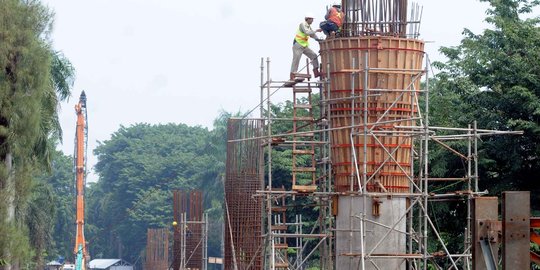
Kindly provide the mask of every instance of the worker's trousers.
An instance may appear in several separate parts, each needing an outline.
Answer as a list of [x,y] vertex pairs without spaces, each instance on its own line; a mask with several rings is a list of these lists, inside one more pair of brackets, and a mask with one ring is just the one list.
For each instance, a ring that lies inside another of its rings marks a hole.
[[313,67],[315,68],[319,68],[319,64],[317,56],[318,55],[314,52],[308,47],[304,47],[299,44],[300,43],[294,42],[292,49],[293,51],[293,58],[291,68],[291,73],[294,73],[298,71],[298,68],[299,64],[302,54],[305,54],[312,62]]

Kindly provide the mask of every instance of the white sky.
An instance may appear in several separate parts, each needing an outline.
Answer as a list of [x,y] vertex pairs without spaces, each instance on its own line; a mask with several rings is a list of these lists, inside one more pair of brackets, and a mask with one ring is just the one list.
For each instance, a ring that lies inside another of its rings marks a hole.
[[[239,110],[246,111],[256,106],[259,102],[260,68],[261,57],[271,57],[271,79],[280,81],[288,78],[292,54],[291,47],[295,32],[305,13],[310,12],[317,16],[313,25],[317,26],[325,14],[325,7],[333,1],[315,0],[208,0],[204,1],[164,0],[42,0],[56,13],[54,31],[52,36],[55,49],[63,51],[75,67],[77,76],[71,99],[62,105],[60,118],[64,134],[64,144],[60,147],[67,155],[72,155],[76,116],[73,108],[82,90],[86,91],[88,102],[89,136],[89,168],[98,161],[91,153],[99,141],[105,141],[122,125],[127,126],[142,122],[154,124],[171,122],[211,127],[220,110],[235,112]],[[417,0],[424,8],[420,38],[430,42],[425,47],[432,60],[445,60],[436,52],[440,46],[453,46],[459,44],[463,28],[468,28],[477,33],[487,26],[483,21],[487,4],[472,0]],[[317,52],[318,45],[312,40],[311,47]],[[90,175],[88,181],[96,181],[96,175]]]

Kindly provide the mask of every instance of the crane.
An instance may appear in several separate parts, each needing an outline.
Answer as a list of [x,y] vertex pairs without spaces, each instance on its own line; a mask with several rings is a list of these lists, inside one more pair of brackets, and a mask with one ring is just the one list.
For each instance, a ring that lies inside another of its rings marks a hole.
[[86,94],[82,90],[79,101],[75,106],[77,117],[75,143],[74,163],[76,186],[76,234],[74,251],[75,257],[75,270],[86,270],[86,261],[89,257],[88,254],[84,234],[84,191],[86,183],[86,156],[88,130],[87,121]]

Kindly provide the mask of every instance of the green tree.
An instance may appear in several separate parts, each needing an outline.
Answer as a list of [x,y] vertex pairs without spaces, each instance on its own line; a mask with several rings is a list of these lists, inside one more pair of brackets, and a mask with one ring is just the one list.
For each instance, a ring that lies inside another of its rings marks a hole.
[[[453,47],[444,47],[440,50],[447,58],[447,62],[434,64],[441,71],[437,75],[431,98],[432,123],[436,125],[464,127],[476,120],[479,128],[502,130],[524,130],[524,136],[496,136],[482,139],[479,150],[480,190],[488,190],[492,195],[497,195],[506,190],[531,190],[533,212],[539,205],[538,186],[532,178],[540,173],[540,61],[540,31],[538,18],[525,18],[540,1],[512,0],[482,0],[490,4],[486,20],[492,26],[478,35],[465,28],[460,45]],[[462,238],[464,224],[456,221],[464,220],[463,215],[467,211],[464,202],[453,202],[445,204],[438,204],[430,209],[437,225],[443,223],[450,249],[455,250],[463,245],[456,240]],[[432,147],[430,175],[441,177],[463,177],[466,173],[466,162],[441,148]],[[450,142],[451,146],[466,153],[466,142]],[[443,192],[451,187],[445,185],[433,185],[430,189]],[[454,185],[461,185],[463,190],[467,189],[466,184],[456,183]],[[440,250],[441,246],[433,247],[433,251]]]
[[32,177],[36,172],[50,164],[50,157],[57,141],[61,136],[61,130],[58,121],[57,112],[59,101],[68,97],[73,71],[70,64],[62,55],[52,50],[48,36],[51,28],[52,13],[37,0],[8,0],[0,2],[0,155],[0,198],[0,216],[4,217],[0,221],[0,258],[4,258],[8,263],[4,269],[18,268],[18,266],[31,260],[31,248],[22,248],[29,246],[28,241],[29,233],[27,225],[29,221],[25,219],[32,210],[28,204],[33,190]]
[[[453,103],[453,125],[463,126],[477,120],[479,127],[502,130],[524,130],[524,136],[507,136],[493,137],[484,141],[481,150],[481,186],[496,194],[504,190],[526,190],[537,191],[538,187],[530,177],[540,172],[540,64],[540,31],[538,18],[524,18],[540,1],[510,0],[484,0],[491,4],[486,21],[492,25],[492,29],[485,29],[482,34],[474,34],[469,29],[464,29],[464,37],[459,46],[440,49],[449,60],[445,63],[436,63],[440,70],[437,88],[446,91],[438,93]],[[539,197],[533,192],[533,205],[537,206]]]
[[[41,251],[45,258],[46,254],[48,259],[54,259],[58,256],[62,256],[66,258],[72,259],[73,255],[73,241],[75,238],[75,228],[74,224],[75,216],[75,197],[73,167],[73,157],[64,155],[61,151],[56,151],[53,156],[51,171],[43,174],[35,179],[36,185],[32,196],[37,198],[30,201],[30,208],[40,209],[45,207],[50,209],[45,213],[53,220],[38,221],[46,226],[39,230],[35,230],[37,235],[46,236],[41,239],[32,239],[33,244],[39,241],[44,241],[48,244],[45,245],[47,252]],[[41,200],[46,195],[52,194],[51,198],[47,200]],[[36,213],[36,215],[41,215],[44,213]]]
[[27,223],[30,242],[34,250],[34,262],[38,268],[44,267],[44,259],[47,255],[47,251],[51,251],[51,247],[53,227],[55,215],[55,205],[51,203],[55,197],[52,190],[48,184],[44,182],[37,182],[32,189],[33,191],[30,196],[27,208],[25,211],[25,219]]
[[[216,209],[215,201],[222,201],[223,195],[220,175],[222,174],[224,165],[224,155],[215,151],[224,148],[225,136],[220,145],[219,138],[205,128],[187,126],[183,124],[152,125],[138,124],[130,127],[122,127],[112,135],[111,139],[100,143],[95,152],[99,160],[95,168],[101,179],[97,184],[89,188],[88,223],[94,226],[89,233],[90,250],[93,257],[106,256],[119,256],[131,262],[140,262],[139,258],[144,250],[146,242],[146,229],[150,227],[169,227],[172,223],[172,190],[179,189],[203,189],[205,209]],[[219,251],[219,240],[213,241],[211,250]],[[215,213],[219,218],[219,213]]]

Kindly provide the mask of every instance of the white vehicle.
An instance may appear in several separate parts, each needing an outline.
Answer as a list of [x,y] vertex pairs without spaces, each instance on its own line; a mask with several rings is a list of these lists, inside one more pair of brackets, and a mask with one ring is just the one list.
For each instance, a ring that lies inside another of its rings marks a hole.
[[62,269],[65,270],[73,270],[75,269],[75,265],[73,264],[65,264]]

